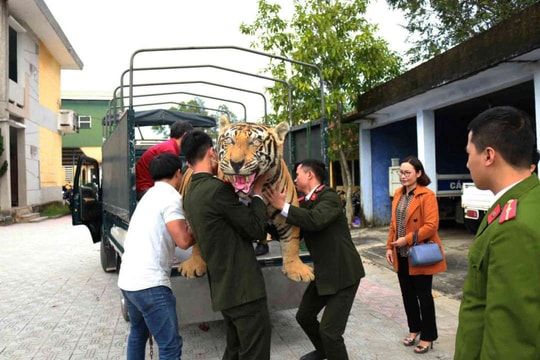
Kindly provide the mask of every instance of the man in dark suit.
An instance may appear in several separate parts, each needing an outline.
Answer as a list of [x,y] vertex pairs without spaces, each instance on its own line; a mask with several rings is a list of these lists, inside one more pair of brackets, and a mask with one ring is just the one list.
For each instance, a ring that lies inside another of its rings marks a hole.
[[264,281],[261,269],[255,255],[252,240],[266,238],[266,205],[261,196],[265,179],[262,175],[256,181],[253,188],[253,199],[249,207],[241,203],[233,187],[215,176],[218,163],[212,140],[207,134],[201,131],[194,131],[185,135],[182,144],[182,151],[193,170],[193,174],[184,199],[184,207],[187,218],[207,266],[207,272],[213,309],[222,313],[226,328],[226,348],[223,359],[251,359],[264,360],[270,358],[271,329]]
[[[302,298],[296,317],[299,324],[313,343],[315,350],[301,357],[300,360],[341,359],[348,359],[343,337],[350,311],[361,279],[365,274],[360,256],[352,241],[347,221],[342,209],[341,200],[335,190],[324,185],[327,173],[323,162],[313,159],[307,159],[296,165],[296,184],[298,191],[304,193],[305,197],[299,198],[300,208],[285,203],[285,194],[270,188],[264,193],[267,200],[287,218],[287,223],[299,226],[314,264],[315,280],[309,284]],[[326,307],[319,324],[317,316],[324,306]]]

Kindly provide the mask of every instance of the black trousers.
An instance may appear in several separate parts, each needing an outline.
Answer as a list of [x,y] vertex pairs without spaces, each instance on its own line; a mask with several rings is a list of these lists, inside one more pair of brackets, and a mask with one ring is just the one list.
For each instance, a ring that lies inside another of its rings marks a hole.
[[399,266],[398,277],[408,324],[409,332],[416,333],[420,332],[420,339],[426,341],[435,341],[438,337],[434,302],[432,292],[432,285],[433,275],[409,275],[408,257],[404,257],[398,256]]
[[271,327],[269,313],[267,303],[267,299],[263,298],[222,311],[226,332],[226,349],[222,359],[227,360],[257,359],[266,360],[270,359],[271,331]]
[[[347,360],[348,356],[344,342],[343,336],[352,306],[360,281],[352,286],[343,289],[332,295],[319,296],[317,290],[315,281],[312,281],[308,286],[303,296],[296,315],[296,320],[302,328],[313,344],[316,350],[329,360]],[[319,312],[325,307],[320,323],[317,318]]]

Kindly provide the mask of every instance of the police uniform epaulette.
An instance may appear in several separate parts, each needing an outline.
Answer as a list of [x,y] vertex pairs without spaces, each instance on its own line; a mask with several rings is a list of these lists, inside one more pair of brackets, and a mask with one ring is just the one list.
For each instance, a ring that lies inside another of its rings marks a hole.
[[499,219],[499,223],[501,224],[516,217],[516,212],[518,199],[512,199],[508,200],[503,209]]
[[516,217],[517,204],[518,200],[516,199],[512,199],[507,201],[502,210],[499,203],[489,214],[487,220],[489,226],[492,222],[499,217],[499,223],[501,224]]
[[300,202],[302,202],[306,200],[313,201],[316,199],[318,193],[324,189],[325,185],[324,184],[320,184],[311,195],[309,199],[305,199],[307,198],[304,196],[301,197],[297,200]]

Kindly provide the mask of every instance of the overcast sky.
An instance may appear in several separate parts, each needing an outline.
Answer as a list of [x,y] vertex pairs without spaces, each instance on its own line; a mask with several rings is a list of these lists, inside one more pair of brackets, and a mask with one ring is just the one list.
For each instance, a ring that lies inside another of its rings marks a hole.
[[[129,69],[131,55],[138,49],[196,46],[236,46],[248,48],[252,39],[240,33],[239,27],[242,22],[251,24],[257,15],[257,0],[222,1],[218,0],[156,0],[152,1],[134,0],[44,0],[84,64],[83,70],[62,70],[62,93],[101,93],[111,97],[115,88],[119,86],[122,72]],[[256,74],[268,62],[267,58],[240,51],[219,50],[215,51],[187,51],[136,55],[134,67],[149,66],[200,65],[212,64]],[[271,81],[210,68],[178,70],[181,77],[171,81],[194,81],[201,80],[264,93],[264,87],[274,85]],[[406,33],[400,26],[406,23],[401,14],[389,10],[384,0],[374,0],[368,12],[368,18],[380,26],[379,35],[387,40],[393,50],[403,53],[406,49],[405,39]],[[239,101],[246,105],[248,121],[252,121],[264,114],[264,100],[261,95],[205,84],[188,84],[180,86],[182,91]],[[208,107],[216,107],[224,102],[241,120],[245,116],[241,106],[231,102],[202,98]],[[134,83],[161,81],[158,76],[165,71],[135,72]],[[280,0],[285,14],[290,14],[292,1]],[[186,94],[175,97],[176,101],[187,101],[194,96]]]

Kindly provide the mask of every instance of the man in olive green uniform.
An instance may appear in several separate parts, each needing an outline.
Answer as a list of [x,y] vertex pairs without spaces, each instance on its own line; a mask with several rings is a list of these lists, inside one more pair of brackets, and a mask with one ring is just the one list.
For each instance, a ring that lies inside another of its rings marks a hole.
[[467,151],[469,156],[467,164],[474,182],[479,189],[490,189],[496,196],[496,200],[482,221],[469,252],[468,274],[464,286],[457,333],[455,355],[455,360],[478,359],[540,359],[540,185],[538,175],[531,172],[531,154],[535,154],[535,140],[529,117],[524,113],[512,107],[495,107],[481,113],[469,125]]
[[217,169],[217,156],[214,150],[212,140],[207,134],[201,131],[192,131],[183,138],[182,150],[193,170],[193,174],[184,199],[186,215],[207,266],[207,272],[213,309],[222,313],[226,328],[226,348],[223,359],[270,359],[270,350],[271,330],[263,275],[255,255],[252,240],[265,238],[266,206],[261,196],[264,179],[261,175],[254,185],[252,202],[249,207],[241,203],[232,186],[215,177]]
[[[315,350],[301,357],[300,360],[341,359],[348,359],[343,337],[349,315],[361,278],[365,276],[362,261],[352,241],[347,221],[342,209],[341,200],[335,190],[325,186],[326,172],[323,162],[313,159],[308,159],[299,163],[296,168],[296,184],[299,191],[307,195],[300,199],[300,208],[285,203],[285,192],[281,193],[269,188],[265,195],[269,202],[287,218],[287,223],[298,226],[313,260],[315,279],[308,286],[301,301],[296,317],[298,322],[314,345]],[[326,307],[319,324],[317,316],[324,306]]]

